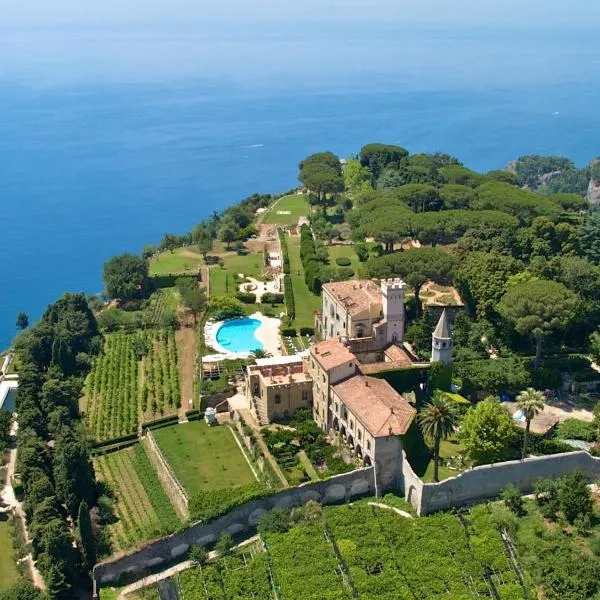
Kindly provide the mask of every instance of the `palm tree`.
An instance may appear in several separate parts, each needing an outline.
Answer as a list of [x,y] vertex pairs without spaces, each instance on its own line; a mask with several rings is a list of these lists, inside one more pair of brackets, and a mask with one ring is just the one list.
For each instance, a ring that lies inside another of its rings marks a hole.
[[418,414],[417,421],[424,436],[433,441],[434,447],[434,466],[433,481],[438,482],[439,455],[440,443],[454,433],[459,421],[459,415],[456,403],[451,400],[447,395],[437,390],[430,402],[425,405]]
[[531,387],[529,387],[517,396],[517,407],[522,413],[525,418],[526,422],[525,434],[524,435],[522,453],[522,459],[525,458],[530,427],[531,422],[536,415],[544,409],[544,392],[538,391]]
[[257,349],[252,350],[251,353],[255,359],[266,358],[270,358],[272,355],[267,351],[266,350],[257,348]]

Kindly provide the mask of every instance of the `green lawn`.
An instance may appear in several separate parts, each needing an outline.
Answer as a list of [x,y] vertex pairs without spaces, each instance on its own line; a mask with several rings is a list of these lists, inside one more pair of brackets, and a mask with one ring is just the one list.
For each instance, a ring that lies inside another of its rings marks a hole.
[[160,275],[177,274],[192,273],[197,271],[198,266],[203,264],[203,260],[201,255],[194,246],[175,249],[173,252],[164,252],[151,259],[150,264],[150,275]]
[[19,575],[16,566],[12,542],[9,530],[9,523],[5,515],[0,515],[0,590],[6,589],[10,587],[19,580]]
[[228,293],[233,294],[238,291],[239,284],[236,280],[237,274],[242,274],[247,277],[252,277],[259,280],[261,279],[264,265],[264,259],[262,253],[258,254],[254,254],[240,255],[231,253],[222,257],[223,261],[223,267],[215,266],[210,269],[211,296],[223,295]]
[[[445,459],[449,460],[464,452],[464,448],[458,440],[452,439],[441,441],[440,448],[440,454],[441,462]],[[439,465],[439,479],[440,481],[457,476],[462,472],[461,470],[451,469],[441,464]],[[433,481],[433,470],[434,466],[433,459],[431,459],[423,477],[423,481],[427,483]]]
[[300,236],[296,237],[288,237],[287,240],[290,263],[290,274],[292,281],[292,286],[294,295],[296,314],[296,325],[297,329],[304,327],[314,327],[314,311],[321,309],[322,302],[320,297],[313,294],[308,288],[304,280],[304,271],[300,257]]
[[339,268],[336,262],[336,259],[342,257],[348,258],[351,262],[351,267],[354,271],[356,277],[359,271],[360,263],[353,246],[349,245],[328,246],[328,252],[331,266]]
[[[307,196],[300,194],[296,194],[283,197],[279,200],[265,217],[263,222],[266,224],[278,224],[286,226],[297,224],[299,217],[308,216],[309,212],[309,206]],[[288,212],[290,214],[280,214]]]
[[153,432],[156,440],[181,483],[191,496],[201,491],[214,490],[245,485],[255,482],[253,474],[228,427],[224,426],[209,427],[202,421],[194,421],[186,424],[163,428]]

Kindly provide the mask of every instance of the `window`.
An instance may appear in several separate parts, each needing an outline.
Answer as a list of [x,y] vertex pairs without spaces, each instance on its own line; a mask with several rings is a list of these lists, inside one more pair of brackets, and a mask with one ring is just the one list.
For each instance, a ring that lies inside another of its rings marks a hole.
[[308,391],[304,390],[303,392],[302,390],[302,400],[307,400],[308,398]]
[[370,440],[367,440],[367,450],[370,450],[371,448],[371,444]]
[[259,385],[257,384],[255,384],[254,389],[254,395],[258,395],[259,393]]
[[350,420],[350,429],[353,430],[354,430],[354,421],[352,420]]
[[322,378],[323,383],[327,382],[326,381],[326,378],[324,374],[323,373]]
[[281,402],[281,395],[279,394],[275,394],[275,404],[280,404]]
[[356,334],[357,338],[361,338],[364,337],[364,330],[362,326],[361,327],[357,327],[356,332]]
[[338,403],[336,401],[334,405],[335,407],[335,412],[337,413],[339,409]]
[[349,364],[349,368],[352,368],[353,367],[353,363],[351,361]]
[[442,342],[442,348],[446,348],[446,342]]
[[361,441],[362,441],[362,432],[359,430],[357,433],[358,440]]

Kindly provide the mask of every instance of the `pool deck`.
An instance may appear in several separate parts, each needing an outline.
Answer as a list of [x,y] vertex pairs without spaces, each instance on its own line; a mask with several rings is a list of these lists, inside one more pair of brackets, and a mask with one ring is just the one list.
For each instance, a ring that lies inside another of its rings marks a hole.
[[[254,319],[259,320],[260,324],[254,333],[255,337],[263,346],[264,350],[274,356],[280,356],[281,354],[279,335],[280,319],[267,317],[260,312],[256,312],[248,317]],[[206,344],[213,348],[226,359],[247,358],[251,356],[251,352],[231,352],[217,342],[217,333],[219,329],[226,321],[219,321],[217,322],[207,322],[204,332]]]

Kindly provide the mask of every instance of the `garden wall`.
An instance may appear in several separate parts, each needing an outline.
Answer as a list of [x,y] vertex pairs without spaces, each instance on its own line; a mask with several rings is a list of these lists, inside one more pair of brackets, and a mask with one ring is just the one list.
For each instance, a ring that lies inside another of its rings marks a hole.
[[437,483],[424,484],[414,473],[404,454],[404,489],[406,498],[415,508],[420,515],[476,502],[499,496],[502,490],[509,484],[515,484],[524,494],[533,491],[536,481],[541,478],[557,478],[578,469],[590,480],[600,479],[600,459],[592,457],[588,452],[580,451],[530,458],[520,461],[512,461],[476,467],[464,472],[456,477]]
[[179,533],[150,542],[140,550],[96,565],[93,572],[95,583],[102,585],[117,583],[121,577],[135,578],[143,576],[153,569],[183,556],[193,544],[209,545],[215,542],[223,531],[227,530],[233,535],[255,527],[261,517],[274,507],[285,509],[304,504],[310,500],[314,500],[324,504],[334,504],[357,497],[375,494],[373,466],[333,477],[325,481],[309,483],[268,496],[248,502],[232,510],[223,516],[207,523],[198,523]]

